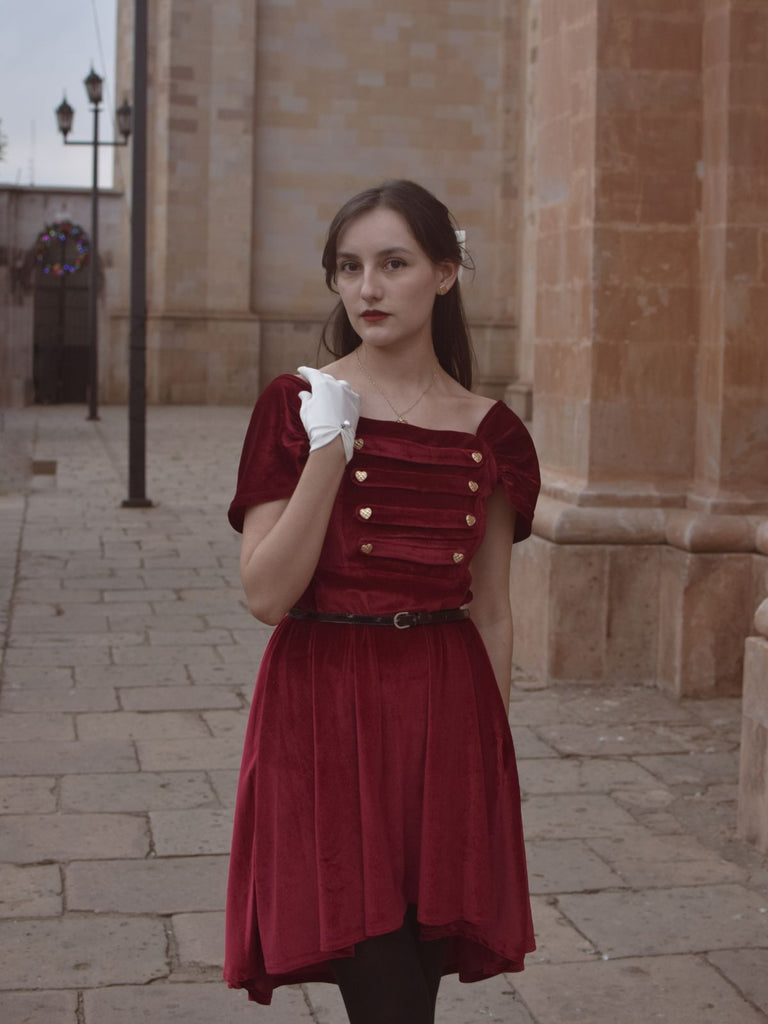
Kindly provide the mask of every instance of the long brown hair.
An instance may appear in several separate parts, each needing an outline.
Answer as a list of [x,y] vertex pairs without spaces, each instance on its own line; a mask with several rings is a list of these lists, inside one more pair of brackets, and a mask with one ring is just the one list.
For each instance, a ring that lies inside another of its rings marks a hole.
[[[446,206],[425,188],[409,180],[390,180],[361,192],[347,201],[338,212],[331,223],[322,257],[326,283],[330,291],[336,293],[337,247],[339,237],[350,223],[363,214],[382,207],[392,210],[402,216],[419,245],[434,264],[449,261],[458,266],[472,267],[471,261],[457,240],[454,221]],[[432,339],[438,361],[445,371],[467,389],[471,388],[473,356],[458,280],[446,294],[436,296],[432,316]],[[340,301],[328,317],[321,334],[321,345],[337,358],[347,355],[362,343],[352,326]]]

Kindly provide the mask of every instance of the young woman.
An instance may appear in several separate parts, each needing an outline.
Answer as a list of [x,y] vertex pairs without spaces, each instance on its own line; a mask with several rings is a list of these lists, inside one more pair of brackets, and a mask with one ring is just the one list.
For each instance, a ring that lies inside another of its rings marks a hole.
[[225,978],[264,1004],[278,985],[314,980],[338,982],[352,1024],[432,1023],[440,976],[457,971],[464,982],[520,969],[533,944],[514,752],[507,720],[513,642],[507,580],[512,542],[528,536],[539,485],[537,458],[525,427],[505,405],[471,393],[471,351],[457,281],[463,256],[449,212],[431,193],[409,181],[391,181],[353,197],[333,219],[323,257],[327,284],[340,298],[323,337],[336,359],[321,371],[303,367],[272,382],[257,402],[246,437],[229,521],[243,533],[240,576],[253,616],[276,627],[261,664],[247,733],[238,794],[229,882]]

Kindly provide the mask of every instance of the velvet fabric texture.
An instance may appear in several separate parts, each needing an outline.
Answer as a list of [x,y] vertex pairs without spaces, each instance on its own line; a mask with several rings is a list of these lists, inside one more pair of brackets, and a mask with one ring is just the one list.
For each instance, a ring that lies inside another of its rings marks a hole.
[[[325,623],[285,618],[273,633],[260,667],[246,736],[237,797],[227,904],[225,978],[231,986],[247,988],[250,998],[266,1005],[278,985],[316,980],[333,981],[330,959],[353,955],[356,942],[399,929],[408,904],[415,905],[422,939],[451,938],[444,969],[467,982],[522,968],[525,954],[534,948],[514,751],[506,715],[482,640],[471,620],[397,630],[390,627]],[[471,560],[483,537],[488,496],[500,484],[516,512],[516,541],[528,536],[539,486],[538,466],[531,439],[521,422],[503,403],[495,403],[474,434],[361,418],[314,578],[297,605],[313,610],[375,614],[455,608],[471,601]],[[308,444],[298,413],[302,379],[283,374],[266,389],[256,405],[245,440],[229,522],[240,530],[247,507],[291,495],[307,458]]]

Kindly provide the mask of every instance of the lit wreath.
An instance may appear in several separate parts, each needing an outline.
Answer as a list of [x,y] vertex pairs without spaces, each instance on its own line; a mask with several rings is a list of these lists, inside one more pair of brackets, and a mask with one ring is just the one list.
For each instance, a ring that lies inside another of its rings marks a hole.
[[82,228],[67,221],[49,224],[39,236],[34,251],[35,261],[44,274],[52,274],[57,277],[78,272],[88,263],[90,251],[90,242]]

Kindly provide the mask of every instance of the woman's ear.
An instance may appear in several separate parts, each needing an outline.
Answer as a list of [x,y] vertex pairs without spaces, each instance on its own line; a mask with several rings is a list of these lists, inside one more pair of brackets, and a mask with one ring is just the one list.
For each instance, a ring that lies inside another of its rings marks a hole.
[[444,295],[448,292],[457,280],[459,268],[458,265],[450,261],[445,261],[439,264],[438,263],[439,275],[438,295]]

